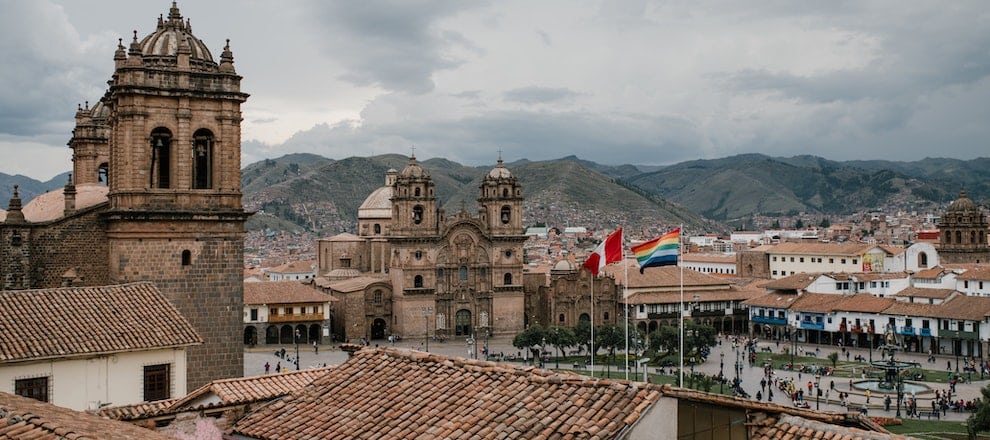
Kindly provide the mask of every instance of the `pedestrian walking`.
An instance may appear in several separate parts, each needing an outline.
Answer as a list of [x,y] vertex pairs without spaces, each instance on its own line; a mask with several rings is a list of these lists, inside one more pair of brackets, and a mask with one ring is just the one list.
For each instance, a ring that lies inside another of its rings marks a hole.
[[275,369],[276,373],[280,373],[281,371],[281,367],[280,362],[278,362]]
[[265,374],[269,374],[270,370],[270,365],[267,361],[264,366],[264,368]]

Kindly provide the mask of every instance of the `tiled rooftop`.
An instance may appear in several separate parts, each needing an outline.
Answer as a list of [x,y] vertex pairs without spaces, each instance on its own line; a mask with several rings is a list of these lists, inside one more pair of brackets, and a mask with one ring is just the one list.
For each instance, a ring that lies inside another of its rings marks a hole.
[[618,284],[624,284],[626,272],[623,263],[628,266],[628,284],[630,289],[647,288],[679,288],[682,282],[682,272],[683,274],[683,286],[727,286],[731,283],[726,280],[688,269],[683,269],[677,266],[667,266],[646,268],[644,273],[640,274],[638,264],[635,259],[625,259],[624,261],[604,267],[604,273],[613,277]]
[[291,371],[283,373],[217,380],[195,390],[183,397],[164,401],[103,408],[99,410],[98,415],[119,420],[134,420],[198,409],[219,407],[272,400],[302,388],[329,371],[336,366],[322,368]]
[[749,440],[799,440],[803,439],[842,440],[886,440],[909,439],[909,437],[883,432],[869,431],[853,427],[840,426],[785,414],[782,414],[778,417],[769,417],[755,424],[749,436]]
[[752,298],[743,302],[743,304],[752,307],[768,307],[784,309],[789,309],[792,304],[800,297],[796,294],[789,294],[774,292]]
[[773,254],[831,255],[842,256],[860,256],[875,247],[875,245],[855,243],[780,243],[767,252]]
[[188,346],[203,342],[190,324],[153,283],[145,282],[119,285],[10,291],[0,291],[0,363],[42,359]]
[[823,275],[819,273],[799,273],[771,281],[763,286],[767,289],[776,290],[801,290],[805,289],[817,279]]
[[249,414],[235,424],[233,433],[262,439],[319,437],[328,438],[408,438],[431,439],[464,438],[612,438],[639,419],[645,410],[662,397],[659,386],[589,378],[571,373],[549,371],[391,348],[359,350],[349,361],[316,380],[309,386]]
[[[762,292],[753,290],[742,290],[734,287],[728,290],[685,290],[683,298],[683,301],[713,302],[739,300],[745,300],[762,295]],[[682,299],[679,291],[664,291],[662,292],[641,292],[631,293],[627,301],[628,304],[667,304],[680,303]],[[699,297],[694,298],[695,294]]]
[[106,419],[98,416],[60,407],[37,400],[0,392],[0,439],[63,440],[100,440],[104,439],[127,440],[160,440],[175,439],[160,433],[123,422]]
[[990,280],[990,266],[984,264],[979,265],[974,265],[966,268],[965,272],[957,276],[957,280],[977,280],[981,281]]
[[895,296],[902,297],[928,298],[939,299],[945,299],[957,292],[953,289],[940,289],[928,288],[908,287],[898,292]]
[[333,297],[298,281],[278,281],[271,282],[244,283],[244,304],[275,304],[298,303],[315,303],[337,301]]

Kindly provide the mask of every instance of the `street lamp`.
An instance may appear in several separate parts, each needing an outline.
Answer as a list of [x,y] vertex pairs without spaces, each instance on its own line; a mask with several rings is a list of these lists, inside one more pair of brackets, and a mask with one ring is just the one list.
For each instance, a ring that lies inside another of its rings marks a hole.
[[294,330],[295,353],[295,360],[294,358],[295,365],[297,372],[300,368],[299,363],[299,343],[300,333],[298,329]]
[[725,353],[721,351],[720,356],[720,372],[719,376],[720,390],[720,394],[724,394],[724,392],[723,388],[725,380],[724,379],[724,357]]
[[426,352],[429,352],[429,318],[432,312],[432,307],[423,307],[422,310],[424,318],[425,330],[425,334],[424,338],[425,348]]
[[815,376],[815,380],[814,385],[816,392],[816,411],[821,409],[820,408],[820,402],[819,404],[821,392],[820,389],[820,374],[816,374]]
[[485,360],[488,361],[490,351],[489,344],[490,328],[485,328],[484,331],[485,342],[484,345],[484,352]]
[[539,365],[542,369],[544,366],[543,359],[545,351],[546,343],[546,339],[544,336],[541,340]]

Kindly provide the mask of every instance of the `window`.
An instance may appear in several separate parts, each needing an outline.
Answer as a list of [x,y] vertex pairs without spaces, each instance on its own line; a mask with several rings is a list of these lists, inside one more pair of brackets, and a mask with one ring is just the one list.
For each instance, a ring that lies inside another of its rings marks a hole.
[[423,276],[421,275],[416,275],[414,278],[414,288],[422,288],[423,286]]
[[512,250],[510,249],[506,249],[504,253],[505,257],[507,258],[511,258],[513,254]]
[[921,267],[927,267],[928,263],[927,253],[922,252],[918,254],[918,266]]
[[382,291],[380,290],[375,290],[373,294],[373,300],[375,304],[379,304],[382,303]]
[[468,277],[468,267],[463,265],[459,267],[459,279],[462,281],[467,281]]
[[804,257],[800,257],[799,260],[799,262],[804,263]]
[[198,129],[193,136],[193,162],[192,166],[193,174],[193,189],[208,189],[212,188],[212,175],[213,135],[211,131],[206,129]]
[[144,394],[143,399],[148,402],[169,399],[170,397],[169,381],[170,383],[169,364],[159,364],[157,365],[150,365],[144,366]]
[[381,225],[379,224],[374,224],[373,228],[374,230],[374,234],[378,235],[381,234]]
[[852,259],[852,264],[854,265],[858,264],[858,259]]
[[563,314],[559,314],[558,321],[562,323],[565,321],[565,315]]
[[423,212],[424,210],[422,206],[417,205],[413,209],[413,220],[414,224],[418,224],[422,223],[423,219]]
[[840,260],[841,265],[842,264],[846,264],[846,259],[844,258]]
[[505,285],[511,285],[513,280],[512,278],[513,278],[511,273],[505,273],[503,279],[504,282],[502,283]]
[[604,312],[603,316],[603,320],[606,321],[610,320],[609,319],[609,314],[608,312]]
[[964,288],[969,288],[968,280],[964,280],[964,284],[963,282]]
[[414,189],[414,195],[415,197],[419,197],[421,194],[421,189],[418,187]]
[[258,321],[258,310],[257,308],[254,308],[250,309],[250,321]]
[[15,380],[15,394],[45,402],[49,402],[49,397],[48,376],[40,377]]
[[775,256],[773,256],[772,259],[772,261],[776,262],[777,261],[777,257]]
[[777,275],[778,273],[778,271],[777,270],[773,270],[772,273],[772,275]]
[[279,309],[276,307],[274,308],[270,308],[269,315],[274,316],[278,316]]
[[164,127],[160,127],[153,130],[151,134],[150,144],[151,154],[150,162],[149,185],[152,188],[170,188],[170,164],[171,166],[170,151],[172,136],[171,131]]
[[187,266],[191,265],[191,252],[188,250],[183,250],[181,256],[181,265],[183,266]]
[[415,250],[414,256],[416,260],[421,260],[423,255],[422,251],[418,250],[416,252]]
[[794,262],[795,260],[795,258],[794,257],[790,257],[790,262]]
[[834,264],[834,258],[829,258],[829,264]]

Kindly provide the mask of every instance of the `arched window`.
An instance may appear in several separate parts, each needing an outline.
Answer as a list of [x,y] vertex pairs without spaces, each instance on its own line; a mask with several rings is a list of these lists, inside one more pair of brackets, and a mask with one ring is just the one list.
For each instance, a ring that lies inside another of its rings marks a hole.
[[503,188],[502,193],[502,197],[507,197],[509,196],[509,192],[507,188]]
[[417,205],[413,209],[413,223],[418,224],[422,223],[423,219],[423,214],[424,210],[422,206]]
[[181,256],[181,265],[183,266],[187,266],[191,265],[191,251],[187,250],[183,250]]
[[468,277],[468,270],[467,266],[463,265],[459,267],[459,279],[462,281],[467,281]]
[[609,314],[608,312],[604,312],[603,315],[603,320],[607,322],[609,319]]
[[417,188],[414,188],[414,195],[415,197],[419,197],[421,194],[421,190],[419,187],[415,187]]
[[208,189],[212,188],[212,164],[214,140],[212,131],[205,129],[200,129],[195,132],[193,137],[192,152],[193,189]]
[[927,268],[928,262],[927,254],[921,251],[918,255],[918,266],[920,267]]
[[942,240],[947,244],[951,244],[952,243],[951,236],[951,232],[945,232],[947,233],[943,234]]
[[374,234],[378,235],[381,234],[381,225],[379,224],[374,224]]
[[505,273],[503,277],[503,284],[506,285],[511,285],[512,283],[512,274],[510,273]]
[[511,216],[511,208],[508,206],[503,206],[501,209],[501,220],[502,224],[507,224],[510,222]]
[[977,242],[976,235],[976,231],[971,231],[970,234],[970,244],[976,244]]
[[561,323],[565,322],[565,315],[563,314],[559,314],[558,322],[559,321]]
[[172,135],[169,129],[162,127],[158,127],[153,130],[151,134],[150,146],[151,150],[149,181],[149,187],[154,188],[170,188],[171,151]]
[[414,288],[422,288],[423,286],[423,276],[421,275],[416,275],[414,278]]
[[97,175],[98,173],[98,183],[105,185],[108,185],[109,179],[108,163],[104,162],[99,165]]
[[962,244],[962,236],[961,231],[955,231],[955,240],[956,244]]

